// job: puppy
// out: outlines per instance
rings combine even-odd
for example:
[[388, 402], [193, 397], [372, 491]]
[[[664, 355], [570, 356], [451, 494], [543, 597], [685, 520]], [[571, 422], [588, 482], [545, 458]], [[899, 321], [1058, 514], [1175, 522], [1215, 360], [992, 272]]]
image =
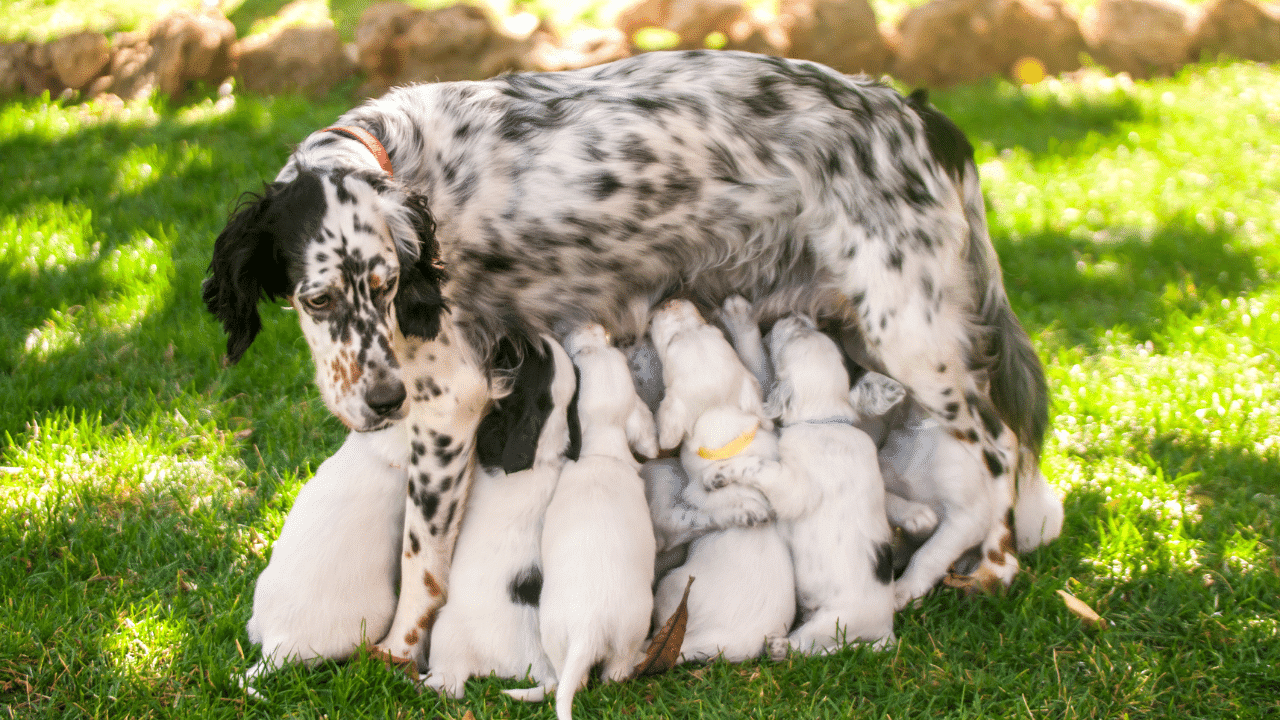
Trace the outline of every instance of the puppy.
[[[689, 514], [705, 513], [711, 517], [728, 503], [744, 514], [732, 518], [736, 523], [699, 534], [690, 543], [684, 563], [660, 579], [655, 594], [654, 621], [658, 626], [676, 611], [690, 577], [696, 578], [688, 596], [686, 630], [680, 653], [682, 661], [705, 661], [720, 656], [733, 663], [759, 657], [768, 637], [786, 636], [796, 612], [794, 573], [788, 548], [770, 514], [759, 517], [756, 507], [768, 510], [767, 504], [754, 488], [734, 484], [708, 492], [700, 482], [687, 482], [680, 497]], [[723, 412], [746, 417], [736, 409], [712, 409], [696, 422], [693, 437], [685, 445], [681, 456], [710, 450], [701, 444], [708, 441], [718, 448], [723, 444], [719, 438], [711, 439], [707, 428], [720, 426], [714, 419]], [[768, 453], [776, 453], [776, 443], [762, 442]], [[753, 451], [749, 445], [742, 452]]]
[[397, 602], [396, 592], [409, 452], [404, 423], [397, 423], [376, 432], [351, 432], [339, 450], [320, 465], [314, 477], [301, 488], [255, 587], [253, 613], [247, 625], [250, 642], [262, 644], [262, 658], [244, 674], [243, 685], [287, 662], [348, 658], [359, 646], [381, 639], [391, 623]]
[[[777, 380], [765, 408], [782, 423], [773, 460], [767, 450], [770, 434], [756, 431], [752, 444], [761, 443], [759, 450], [721, 459], [705, 459], [694, 453], [681, 453], [691, 473], [713, 488], [734, 480], [760, 488], [778, 515], [780, 528], [789, 545], [794, 566], [800, 624], [788, 637], [790, 649], [804, 653], [831, 653], [850, 641], [867, 641], [880, 648], [893, 639], [894, 590], [892, 576], [891, 531], [885, 513], [884, 487], [879, 470], [873, 441], [853, 425], [854, 411], [848, 402], [849, 382], [838, 347], [806, 319], [793, 315], [776, 322], [767, 340]], [[705, 436], [715, 448], [733, 445], [752, 430], [755, 421], [748, 414], [707, 414]]]
[[738, 485], [731, 485], [709, 494], [699, 483], [691, 483], [679, 459], [669, 458], [645, 462], [640, 469], [654, 529], [657, 553], [655, 564], [655, 578], [661, 579], [666, 573], [685, 562], [689, 543], [709, 533], [739, 527], [749, 527], [772, 521], [773, 513], [763, 495], [756, 489]]
[[[478, 463], [449, 574], [450, 593], [456, 600], [443, 606], [431, 633], [427, 685], [454, 699], [462, 697], [465, 682], [470, 676], [494, 674], [505, 679], [531, 677], [541, 685], [553, 681], [555, 676], [543, 652], [539, 634], [538, 603], [542, 582], [540, 548], [544, 517], [566, 457], [577, 457], [580, 440], [575, 413], [570, 423], [570, 407], [576, 391], [576, 375], [571, 361], [558, 342], [543, 336], [544, 356], [525, 356], [512, 394], [498, 401], [494, 410], [480, 423], [476, 442]], [[530, 437], [537, 441], [530, 469], [515, 471], [524, 464], [522, 443]], [[527, 375], [537, 375], [529, 383], [522, 382]], [[539, 376], [551, 375], [549, 383]]]
[[[542, 541], [543, 581], [539, 614], [542, 645], [558, 679], [556, 710], [559, 720], [570, 720], [573, 696], [585, 683], [592, 667], [602, 661], [605, 680], [622, 680], [631, 676], [650, 626], [655, 539], [642, 484], [632, 450], [650, 458], [658, 453], [652, 414], [636, 394], [624, 354], [609, 345], [603, 326], [589, 325], [571, 334], [565, 344], [580, 374], [578, 411], [583, 432], [580, 459], [565, 465], [547, 510]], [[508, 693], [520, 699], [539, 700], [542, 688]]]
[[[995, 538], [997, 544], [1007, 531], [1002, 517], [1009, 504], [1001, 498], [980, 460], [960, 441], [947, 432], [892, 379], [869, 371], [850, 392], [850, 399], [864, 424], [878, 428], [882, 433], [879, 462], [887, 493], [886, 507], [890, 521], [921, 543], [895, 584], [895, 605], [899, 609], [930, 591], [970, 550]], [[1015, 524], [1019, 529], [1019, 550], [1032, 549], [1050, 534], [1055, 538], [1061, 526], [1061, 506], [1037, 470], [1033, 475], [1045, 488], [1021, 489], [1014, 511]], [[1047, 496], [1053, 502], [1034, 502]]]
[[[694, 305], [687, 300], [673, 299], [664, 304], [654, 315], [650, 328], [650, 334], [662, 365], [665, 390], [657, 415], [659, 445], [664, 451], [677, 447], [691, 431], [698, 417], [709, 408], [724, 405], [737, 407], [760, 418], [766, 430], [772, 427], [764, 414], [759, 381], [748, 372], [722, 333], [706, 323]], [[717, 373], [704, 372], [706, 367], [717, 368]]]

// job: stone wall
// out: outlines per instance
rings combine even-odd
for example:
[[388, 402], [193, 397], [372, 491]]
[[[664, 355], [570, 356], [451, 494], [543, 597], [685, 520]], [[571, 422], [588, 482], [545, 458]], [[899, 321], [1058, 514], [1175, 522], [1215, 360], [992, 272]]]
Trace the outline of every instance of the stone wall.
[[240, 88], [255, 93], [301, 92], [321, 96], [358, 76], [360, 97], [374, 96], [397, 84], [439, 80], [481, 79], [506, 71], [559, 70], [590, 66], [642, 51], [630, 41], [640, 29], [658, 27], [675, 34], [679, 48], [713, 46], [815, 60], [849, 73], [889, 74], [913, 86], [945, 87], [1000, 75], [1024, 82], [1077, 69], [1090, 60], [1114, 72], [1143, 77], [1172, 74], [1187, 63], [1222, 55], [1258, 62], [1280, 61], [1280, 5], [1244, 0], [1212, 0], [1197, 8], [1178, 0], [1100, 0], [1079, 17], [1059, 0], [933, 0], [908, 12], [895, 26], [879, 24], [867, 0], [781, 0], [776, 15], [750, 9], [740, 0], [636, 0], [621, 9], [606, 28], [561, 29], [527, 15], [501, 19], [473, 6], [461, 4], [427, 12], [399, 2], [374, 3], [361, 15], [354, 43], [343, 43], [331, 21], [295, 9], [314, 0], [299, 0], [286, 8], [272, 30], [238, 39], [233, 25], [216, 11], [175, 13], [154, 23], [148, 31], [106, 35], [84, 31], [46, 43], [0, 43], [0, 97], [21, 94], [89, 98], [108, 94], [124, 98], [144, 97], [157, 91], [180, 100], [197, 82], [215, 86], [234, 76]]

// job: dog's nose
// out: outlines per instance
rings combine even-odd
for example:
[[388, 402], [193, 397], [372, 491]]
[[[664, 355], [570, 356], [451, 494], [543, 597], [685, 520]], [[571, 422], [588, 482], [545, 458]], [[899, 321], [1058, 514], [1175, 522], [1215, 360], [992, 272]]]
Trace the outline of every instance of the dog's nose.
[[365, 398], [367, 404], [377, 415], [384, 417], [394, 413], [401, 408], [407, 396], [405, 386], [398, 379], [388, 382], [378, 383], [367, 392]]

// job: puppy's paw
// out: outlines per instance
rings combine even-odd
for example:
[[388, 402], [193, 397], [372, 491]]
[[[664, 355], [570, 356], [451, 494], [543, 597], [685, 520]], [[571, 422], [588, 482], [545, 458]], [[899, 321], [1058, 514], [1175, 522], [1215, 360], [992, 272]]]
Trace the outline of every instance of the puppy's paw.
[[894, 582], [895, 611], [902, 610], [912, 603], [930, 592], [936, 583], [936, 581], [931, 582], [917, 573], [908, 572]]
[[754, 331], [758, 333], [759, 329], [755, 322], [751, 303], [741, 296], [735, 295], [726, 299], [719, 313], [720, 319], [730, 332], [737, 335]]
[[765, 638], [764, 649], [764, 655], [769, 658], [772, 662], [781, 662], [787, 659], [790, 648], [790, 644], [788, 638], [784, 635], [772, 635]]
[[758, 457], [739, 456], [717, 462], [706, 467], [702, 474], [702, 481], [705, 488], [714, 491], [732, 484], [738, 483], [758, 473], [763, 464]]
[[918, 503], [910, 503], [905, 514], [900, 518], [902, 530], [913, 537], [920, 538], [927, 536], [934, 532], [939, 522], [939, 518], [933, 509], [926, 505]]
[[762, 494], [755, 489], [736, 485], [731, 485], [714, 491], [708, 499], [708, 513], [715, 528], [721, 530], [732, 527], [752, 527], [770, 522], [774, 519], [774, 511]]

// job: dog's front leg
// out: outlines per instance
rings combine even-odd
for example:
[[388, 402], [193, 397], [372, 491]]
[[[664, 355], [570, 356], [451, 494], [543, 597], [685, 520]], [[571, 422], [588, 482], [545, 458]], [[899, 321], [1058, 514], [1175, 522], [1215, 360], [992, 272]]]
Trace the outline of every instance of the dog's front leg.
[[807, 478], [795, 475], [782, 463], [753, 456], [740, 455], [713, 463], [705, 468], [701, 480], [707, 489], [722, 488], [732, 483], [736, 483], [759, 490], [769, 502], [779, 519], [793, 519], [803, 516], [809, 509], [809, 500], [816, 494], [810, 491]]
[[[451, 432], [431, 427], [430, 418], [411, 418], [411, 447], [399, 600], [391, 628], [376, 649], [390, 655], [393, 660], [413, 661], [420, 670], [426, 670], [430, 630], [437, 612], [446, 600], [448, 573], [470, 485], [474, 427], [451, 428]], [[461, 438], [452, 435], [462, 429]]]

